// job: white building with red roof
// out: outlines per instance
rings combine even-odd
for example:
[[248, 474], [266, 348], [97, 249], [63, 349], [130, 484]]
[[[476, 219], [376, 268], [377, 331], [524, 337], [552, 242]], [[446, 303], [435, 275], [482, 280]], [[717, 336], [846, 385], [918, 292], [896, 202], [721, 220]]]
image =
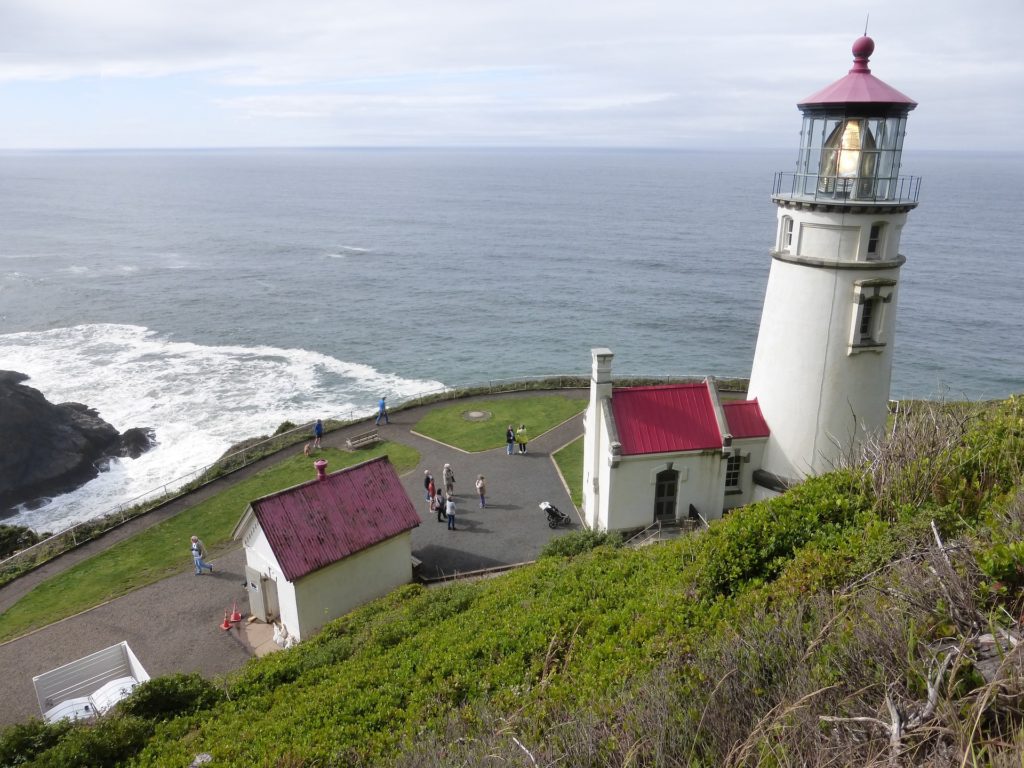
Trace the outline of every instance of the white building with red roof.
[[421, 521], [392, 464], [383, 456], [253, 501], [249, 503], [232, 535], [243, 542], [246, 556], [246, 574], [253, 616], [267, 622], [279, 619], [295, 640], [309, 637], [327, 622], [412, 580], [411, 532]]
[[875, 43], [865, 35], [853, 44], [854, 65], [847, 75], [798, 103], [804, 120], [795, 172], [776, 173], [772, 194], [778, 225], [747, 397], [741, 402], [723, 402], [711, 378], [700, 384], [612, 388], [610, 349], [594, 349], [590, 401], [586, 415], [583, 490], [585, 519], [593, 529], [626, 530], [698, 515], [709, 521], [737, 506], [777, 494], [810, 475], [828, 471], [860, 456], [862, 447], [884, 431], [891, 376], [898, 285], [905, 258], [898, 249], [909, 211], [917, 206], [920, 178], [900, 176], [907, 117], [916, 102], [874, 76], [867, 64]]
[[670, 524], [699, 515], [706, 520], [718, 519], [724, 511], [751, 502], [754, 470], [760, 466], [769, 431], [756, 401], [723, 401], [713, 378], [697, 383], [613, 388], [611, 374], [612, 352], [607, 349], [594, 349], [590, 401], [586, 415], [584, 454], [584, 514], [587, 526], [599, 530], [628, 530], [660, 523]]

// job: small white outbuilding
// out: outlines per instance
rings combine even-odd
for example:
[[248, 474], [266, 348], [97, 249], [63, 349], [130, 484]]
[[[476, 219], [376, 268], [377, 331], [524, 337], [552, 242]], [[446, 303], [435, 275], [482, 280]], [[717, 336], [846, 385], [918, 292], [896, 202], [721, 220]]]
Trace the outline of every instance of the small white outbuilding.
[[234, 538], [243, 542], [246, 555], [246, 572], [251, 611], [256, 618], [269, 622], [279, 619], [294, 640], [308, 638], [327, 622], [412, 580], [411, 531], [421, 520], [386, 455], [250, 502], [234, 531]]

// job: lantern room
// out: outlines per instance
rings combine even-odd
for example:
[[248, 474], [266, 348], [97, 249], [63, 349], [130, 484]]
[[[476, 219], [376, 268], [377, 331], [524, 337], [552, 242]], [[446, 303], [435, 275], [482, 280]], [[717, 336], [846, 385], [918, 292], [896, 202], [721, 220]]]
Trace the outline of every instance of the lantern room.
[[854, 65], [846, 76], [808, 97], [798, 105], [803, 115], [800, 149], [795, 172], [777, 174], [772, 196], [778, 199], [807, 199], [853, 203], [916, 203], [920, 180], [914, 177], [899, 177], [907, 114], [917, 106], [914, 101], [872, 75], [867, 63], [875, 45], [870, 37], [862, 36], [853, 45]]

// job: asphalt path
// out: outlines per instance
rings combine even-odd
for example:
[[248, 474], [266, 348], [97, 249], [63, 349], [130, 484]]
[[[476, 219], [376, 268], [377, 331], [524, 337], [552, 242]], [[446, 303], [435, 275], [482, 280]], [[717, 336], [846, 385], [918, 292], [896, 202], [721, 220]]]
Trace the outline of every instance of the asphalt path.
[[[430, 409], [451, 406], [451, 400], [395, 412], [390, 423], [379, 427], [382, 438], [415, 447], [421, 454], [420, 464], [400, 478], [420, 513], [422, 524], [412, 532], [413, 555], [422, 561], [420, 573], [425, 577], [450, 576], [485, 568], [507, 566], [535, 559], [546, 541], [571, 529], [551, 530], [537, 504], [545, 500], [569, 512], [575, 510], [550, 454], [582, 434], [582, 414], [529, 441], [527, 455], [506, 455], [505, 447], [471, 454], [415, 434], [411, 429]], [[190, 561], [182, 566], [189, 570], [0, 645], [0, 664], [6, 693], [0, 700], [0, 726], [40, 715], [31, 677], [126, 639], [151, 676], [180, 672], [198, 672], [210, 678], [240, 668], [254, 653], [240, 629], [221, 630], [224, 611], [236, 605], [244, 615], [249, 608], [244, 584], [244, 554], [238, 543], [213, 554], [214, 573], [194, 576]], [[154, 510], [0, 588], [0, 612], [6, 609], [42, 581], [180, 512], [302, 449], [294, 445]], [[449, 531], [429, 509], [423, 493], [423, 470], [430, 470], [439, 481], [444, 463], [450, 463], [456, 474], [456, 531]], [[472, 411], [474, 402], [499, 398], [527, 398], [549, 393], [586, 400], [588, 390], [561, 390], [556, 393], [531, 391], [473, 397], [458, 401]], [[342, 447], [348, 437], [373, 427], [372, 419], [324, 435], [324, 445]], [[480, 509], [474, 484], [478, 474], [486, 476], [488, 490], [487, 507]], [[495, 424], [494, 429], [503, 437], [506, 424]], [[573, 528], [579, 528], [580, 520], [574, 515]]]

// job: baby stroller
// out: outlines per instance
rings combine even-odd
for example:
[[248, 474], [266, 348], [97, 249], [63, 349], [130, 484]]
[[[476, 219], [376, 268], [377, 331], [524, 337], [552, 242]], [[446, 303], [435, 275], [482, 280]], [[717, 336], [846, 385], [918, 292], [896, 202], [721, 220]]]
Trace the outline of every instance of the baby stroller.
[[550, 528], [554, 529], [562, 525], [571, 525], [571, 520], [568, 514], [560, 510], [555, 506], [546, 501], [539, 503], [539, 508], [546, 513], [548, 524]]

